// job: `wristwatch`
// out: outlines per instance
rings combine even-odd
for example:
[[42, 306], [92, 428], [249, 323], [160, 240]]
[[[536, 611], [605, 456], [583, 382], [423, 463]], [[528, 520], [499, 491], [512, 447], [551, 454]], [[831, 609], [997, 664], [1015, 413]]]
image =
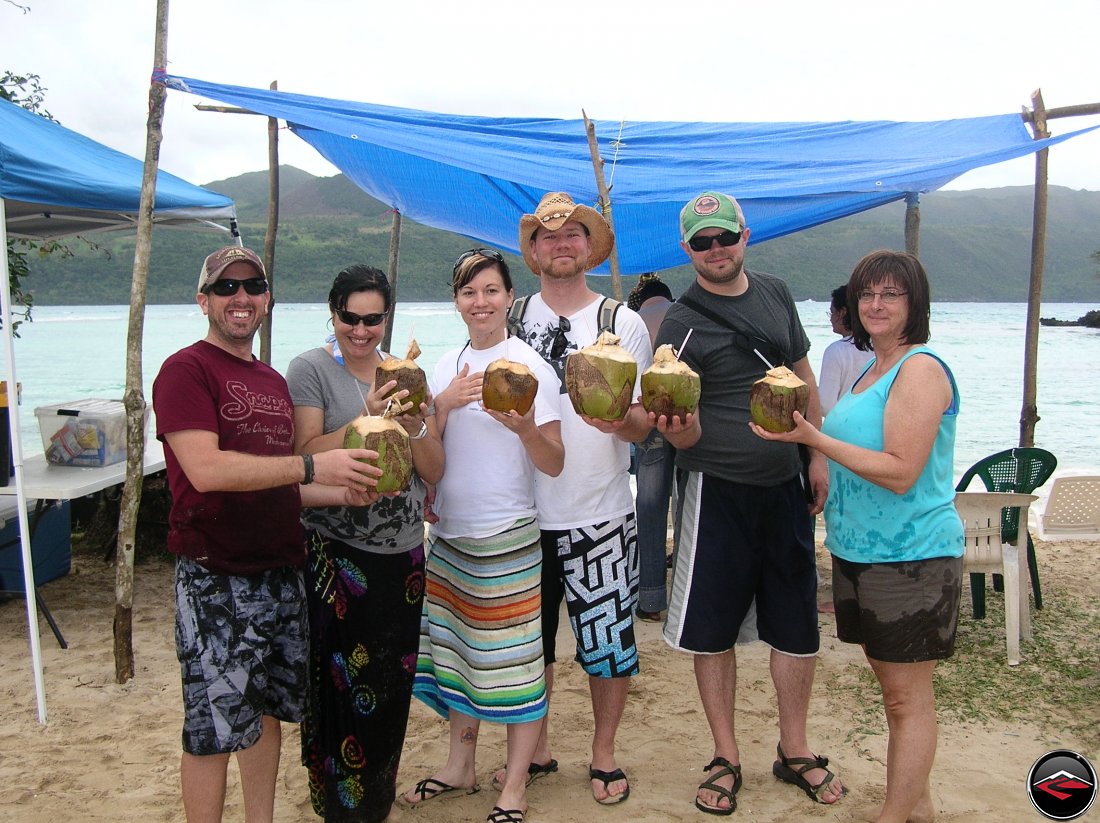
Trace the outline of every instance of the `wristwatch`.
[[426, 437], [428, 433], [428, 428], [426, 422], [422, 421], [421, 427], [417, 433], [413, 435], [410, 435], [410, 440], [420, 440]]

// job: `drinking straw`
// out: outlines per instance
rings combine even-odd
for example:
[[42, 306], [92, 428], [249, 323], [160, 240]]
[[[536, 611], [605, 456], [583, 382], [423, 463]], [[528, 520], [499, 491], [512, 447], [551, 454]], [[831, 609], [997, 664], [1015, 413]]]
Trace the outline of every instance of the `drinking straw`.
[[360, 394], [362, 401], [363, 401], [364, 413], [369, 416], [370, 414], [369, 408], [358, 379], [353, 377], [354, 381], [355, 379], [355, 384]]
[[754, 348], [753, 351], [764, 363], [768, 368], [770, 370], [774, 368], [770, 362], [766, 359], [758, 349]]
[[680, 347], [677, 352], [676, 356], [676, 360], [679, 361], [683, 351], [694, 329], [690, 327]]

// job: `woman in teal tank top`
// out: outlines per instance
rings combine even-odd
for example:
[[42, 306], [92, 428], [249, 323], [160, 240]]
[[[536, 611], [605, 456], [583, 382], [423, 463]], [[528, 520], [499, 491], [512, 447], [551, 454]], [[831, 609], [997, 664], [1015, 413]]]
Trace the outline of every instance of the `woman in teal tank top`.
[[797, 415], [794, 431], [775, 435], [749, 423], [755, 433], [764, 439], [805, 444], [829, 457], [830, 489], [825, 508], [827, 547], [833, 556], [833, 583], [838, 639], [861, 644], [882, 689], [889, 731], [886, 799], [876, 821], [884, 823], [931, 819], [935, 816], [929, 781], [936, 748], [937, 729], [932, 674], [937, 661], [953, 654], [961, 593], [963, 528], [954, 508], [953, 457], [959, 393], [949, 367], [925, 344], [929, 336], [930, 300], [927, 276], [917, 257], [903, 253], [877, 250], [864, 257], [856, 266], [847, 286], [849, 306], [859, 306], [852, 318], [853, 340], [861, 350], [873, 349], [874, 357], [852, 388], [838, 400], [820, 431]]

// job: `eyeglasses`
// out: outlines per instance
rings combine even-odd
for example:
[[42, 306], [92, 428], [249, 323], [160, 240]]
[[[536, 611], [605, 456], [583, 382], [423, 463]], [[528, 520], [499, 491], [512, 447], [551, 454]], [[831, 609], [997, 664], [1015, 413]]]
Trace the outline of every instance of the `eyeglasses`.
[[876, 297], [880, 297], [882, 304], [892, 304], [898, 301], [900, 297], [908, 294], [908, 292], [888, 289], [881, 292], [876, 292], [869, 290], [864, 290], [858, 293], [858, 299], [860, 303], [872, 303]]
[[495, 262], [502, 263], [504, 259], [501, 253], [493, 249], [487, 248], [472, 249], [462, 253], [455, 261], [453, 269], [453, 276], [457, 274], [458, 270], [462, 263], [474, 256], [482, 256], [495, 261]]
[[339, 320], [346, 325], [354, 327], [360, 323], [367, 327], [373, 327], [379, 325], [388, 316], [389, 312], [373, 313], [362, 315], [338, 308], [335, 312]]
[[554, 334], [555, 334], [550, 352], [550, 357], [555, 360], [560, 358], [568, 347], [570, 342], [566, 335], [571, 329], [571, 325], [569, 320], [563, 316], [559, 316], [558, 321], [558, 327]]
[[717, 241], [721, 247], [730, 247], [736, 245], [740, 242], [742, 236], [742, 232], [735, 232], [727, 230], [717, 235], [705, 236], [695, 235], [687, 241], [688, 246], [693, 250], [697, 252], [702, 252], [707, 251], [712, 248], [713, 241]]
[[244, 280], [232, 279], [220, 279], [206, 287], [205, 292], [214, 294], [221, 297], [229, 297], [235, 295], [242, 286], [248, 295], [256, 296], [266, 293], [269, 287], [267, 279], [263, 277], [258, 277]]

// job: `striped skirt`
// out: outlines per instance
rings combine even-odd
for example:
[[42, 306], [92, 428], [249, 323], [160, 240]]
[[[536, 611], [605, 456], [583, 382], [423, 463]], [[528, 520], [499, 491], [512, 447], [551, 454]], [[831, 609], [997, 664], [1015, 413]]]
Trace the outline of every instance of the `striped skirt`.
[[541, 631], [541, 561], [540, 532], [535, 519], [518, 520], [510, 529], [488, 538], [436, 539], [431, 545], [426, 564], [426, 589], [422, 612], [420, 640], [413, 694], [444, 717], [452, 710], [487, 721], [503, 723], [523, 723], [541, 719], [547, 711]]

